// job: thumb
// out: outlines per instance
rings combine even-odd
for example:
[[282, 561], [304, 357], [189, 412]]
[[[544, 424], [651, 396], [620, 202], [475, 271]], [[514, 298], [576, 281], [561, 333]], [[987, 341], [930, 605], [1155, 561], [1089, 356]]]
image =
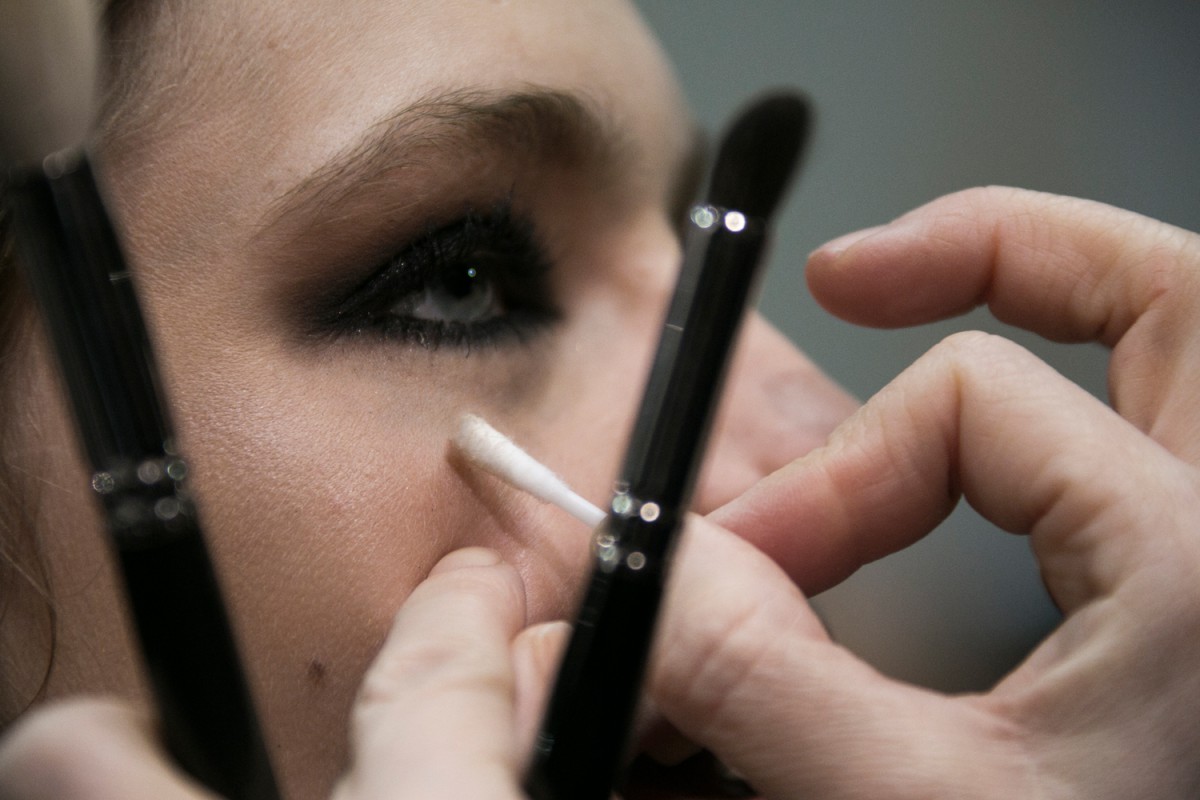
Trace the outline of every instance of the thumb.
[[475, 548], [456, 551], [445, 557], [407, 599], [396, 617], [387, 641], [363, 682], [354, 710], [352, 737], [354, 762], [334, 793], [339, 800], [405, 797], [447, 797], [518, 798], [520, 756], [514, 743], [513, 674], [510, 645], [525, 617], [524, 587], [517, 572], [492, 551]]
[[680, 547], [652, 669], [650, 690], [662, 713], [684, 733], [708, 749], [747, 780], [765, 798], [977, 798], [979, 786], [998, 786], [1019, 760], [1019, 750], [1006, 742], [1003, 719], [971, 705], [891, 681], [830, 640], [801, 593], [777, 565], [750, 544], [698, 517], [692, 521]]

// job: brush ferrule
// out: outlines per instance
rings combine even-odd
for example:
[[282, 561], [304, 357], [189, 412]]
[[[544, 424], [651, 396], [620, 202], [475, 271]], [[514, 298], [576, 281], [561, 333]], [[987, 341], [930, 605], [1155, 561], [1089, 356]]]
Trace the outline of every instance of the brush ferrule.
[[764, 235], [767, 227], [765, 221], [757, 217], [738, 210], [707, 204], [698, 204], [689, 211], [689, 220], [692, 226], [701, 231], [712, 233], [719, 231], [729, 234], [738, 235], [742, 234], [760, 236]]

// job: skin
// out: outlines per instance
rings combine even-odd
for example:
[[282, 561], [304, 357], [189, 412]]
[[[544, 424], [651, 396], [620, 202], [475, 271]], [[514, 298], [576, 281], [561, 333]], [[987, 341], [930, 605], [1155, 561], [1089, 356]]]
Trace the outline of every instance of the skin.
[[[768, 797], [893, 798], [1189, 798], [1200, 792], [1198, 706], [1200, 649], [1197, 437], [1195, 341], [1200, 235], [1093, 202], [995, 187], [943, 197], [885, 226], [849, 235], [817, 251], [808, 262], [809, 285], [827, 307], [856, 322], [886, 326], [921, 323], [985, 302], [999, 318], [1058, 340], [1099, 341], [1112, 348], [1110, 379], [1113, 408], [1106, 407], [1011, 342], [971, 332], [953, 337], [916, 362], [834, 434], [829, 444], [773, 475], [713, 517], [738, 530], [749, 529], [780, 565], [709, 529], [697, 533], [707, 546], [690, 550], [689, 584], [671, 605], [655, 684], [660, 707], [679, 727], [726, 758]], [[916, 541], [943, 517], [960, 494], [1000, 528], [1028, 536], [1043, 577], [1066, 620], [1023, 663], [988, 693], [948, 698], [887, 680], [829, 642], [795, 588], [817, 591], [859, 565]]]
[[[324, 797], [347, 765], [346, 731], [353, 698], [400, 605], [446, 554], [483, 546], [514, 568], [521, 592], [516, 627], [569, 615], [586, 554], [586, 532], [559, 512], [534, 503], [449, 457], [446, 443], [463, 411], [479, 412], [560, 472], [586, 496], [602, 502], [608, 492], [680, 253], [672, 220], [689, 181], [694, 133], [668, 68], [631, 8], [620, 2], [420, 2], [377, 4], [350, 13], [332, 0], [271, 4], [230, 1], [167, 14], [150, 36], [163, 55], [141, 90], [148, 100], [108, 128], [96, 152], [136, 273], [182, 442], [282, 783], [290, 798]], [[465, 350], [449, 345], [433, 350], [395, 341], [314, 336], [304, 310], [431, 225], [444, 224], [468, 206], [488, 207], [505, 197], [534, 223], [555, 263], [550, 282], [563, 319], [527, 340]], [[14, 450], [38, 487], [38, 527], [60, 626], [45, 697], [106, 692], [144, 703], [144, 693], [99, 526], [43, 341], [36, 337], [19, 368], [31, 377]], [[819, 443], [855, 405], [761, 320], [753, 319], [744, 335], [697, 508], [710, 511]], [[430, 125], [427, 102], [444, 97], [493, 110], [510, 94], [530, 91], [573, 96], [589, 117], [564, 121], [539, 110], [534, 128], [566, 127], [559, 139], [476, 123]], [[6, 625], [5, 652], [25, 654], [36, 676], [45, 654], [27, 645], [35, 625]]]
[[[1200, 294], [1200, 236], [1100, 204], [995, 187], [944, 197], [886, 226], [846, 236], [809, 258], [809, 284], [828, 307], [857, 321], [888, 326], [922, 322], [984, 301], [1002, 318], [1060, 339], [1101, 339], [1113, 348], [1110, 409], [1010, 342], [980, 333], [954, 336], [917, 361], [834, 433], [828, 444], [791, 463], [707, 518], [692, 518], [675, 566], [649, 686], [661, 712], [685, 734], [717, 753], [769, 798], [1171, 798], [1194, 798], [1199, 791], [1200, 706], [1200, 545], [1196, 537], [1200, 476], [1197, 471], [1194, 337]], [[522, 576], [495, 551], [471, 548], [448, 555], [405, 603], [363, 689], [354, 719], [355, 762], [335, 795], [340, 799], [432, 796], [516, 799], [532, 716], [566, 632], [560, 622], [526, 627]], [[986, 694], [948, 697], [886, 679], [830, 641], [803, 596], [838, 580], [860, 563], [901, 548], [934, 527], [960, 496], [1012, 533], [1027, 535], [1065, 621], [1017, 669]], [[140, 719], [123, 707], [86, 700], [35, 717], [0, 749], [0, 787], [12, 798], [202, 797], [173, 776]], [[880, 285], [895, 278], [912, 291], [902, 297]]]
[[[1200, 237], [1123, 211], [1080, 200], [998, 188], [952, 194], [887, 225], [832, 242], [809, 258], [808, 283], [827, 308], [858, 323], [887, 326], [921, 323], [985, 303], [1002, 319], [1052, 337], [1112, 346], [1111, 407], [1105, 407], [1009, 341], [977, 334], [955, 336], [924, 356], [838, 429], [827, 444], [783, 466], [708, 516], [692, 520], [676, 565], [649, 687], [661, 713], [686, 736], [712, 749], [770, 798], [1192, 798], [1200, 794], [1200, 677], [1200, 548], [1196, 536], [1199, 493], [1195, 337], [1200, 299]], [[537, 705], [564, 634], [562, 623], [537, 624], [538, 580], [507, 539], [459, 549], [457, 538], [402, 605], [362, 689], [352, 721], [353, 760], [334, 790], [339, 800], [385, 797], [518, 798], [521, 767]], [[1064, 623], [1014, 672], [986, 694], [950, 698], [887, 680], [829, 641], [804, 599], [869, 561], [916, 541], [947, 514], [960, 495], [1003, 528], [1029, 537], [1048, 587], [1065, 614]], [[195, 798], [207, 796], [175, 775], [154, 744], [146, 719], [126, 705], [94, 700], [64, 704], [30, 716], [0, 747], [0, 795], [17, 798]]]

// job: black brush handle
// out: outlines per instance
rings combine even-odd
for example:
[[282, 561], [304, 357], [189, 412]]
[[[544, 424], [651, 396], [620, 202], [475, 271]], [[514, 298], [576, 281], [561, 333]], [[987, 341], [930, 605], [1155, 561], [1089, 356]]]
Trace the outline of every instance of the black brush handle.
[[230, 800], [275, 800], [279, 795], [222, 598], [194, 507], [184, 487], [186, 463], [176, 454], [149, 340], [125, 261], [86, 157], [79, 152], [51, 155], [41, 169], [10, 174], [8, 190], [14, 229], [27, 280], [44, 319], [66, 384], [81, 441], [93, 471], [90, 484], [104, 505], [108, 529], [158, 708], [164, 742], [178, 763], [197, 780]]
[[594, 567], [543, 721], [524, 788], [534, 800], [607, 800], [620, 778], [671, 559], [691, 498], [732, 351], [762, 265], [768, 223], [794, 170], [808, 133], [808, 103], [790, 93], [764, 97], [738, 116], [724, 140], [714, 170], [707, 202], [691, 209], [685, 260], [666, 317], [609, 516], [593, 539]]
[[626, 762], [630, 729], [655, 628], [666, 575], [666, 559], [658, 556], [652, 563], [642, 552], [618, 547], [616, 542], [647, 538], [665, 544], [673, 540], [677, 520], [660, 519], [648, 524], [637, 517], [609, 517], [597, 532], [598, 560], [575, 623], [534, 749], [533, 760], [524, 788], [533, 800], [608, 800]]

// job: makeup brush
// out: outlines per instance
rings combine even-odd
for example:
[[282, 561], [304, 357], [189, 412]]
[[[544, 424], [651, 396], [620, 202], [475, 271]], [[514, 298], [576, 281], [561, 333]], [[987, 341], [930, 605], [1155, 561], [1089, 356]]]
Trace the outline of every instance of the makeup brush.
[[81, 443], [92, 469], [90, 484], [101, 505], [156, 704], [163, 742], [182, 769], [228, 800], [274, 800], [278, 792], [194, 505], [184, 483], [188, 467], [175, 448], [157, 369], [129, 271], [83, 147], [92, 115], [98, 39], [93, 0], [10, 0], [0, 32], [0, 171], [19, 262], [41, 313], [63, 376]]
[[532, 800], [608, 800], [624, 769], [631, 726], [672, 555], [686, 516], [734, 342], [760, 269], [769, 222], [791, 178], [809, 132], [809, 105], [793, 93], [779, 93], [760, 98], [735, 119], [719, 149], [706, 201], [691, 208], [684, 263], [660, 335], [658, 347], [607, 519], [593, 534], [593, 570], [539, 732], [525, 786]]

